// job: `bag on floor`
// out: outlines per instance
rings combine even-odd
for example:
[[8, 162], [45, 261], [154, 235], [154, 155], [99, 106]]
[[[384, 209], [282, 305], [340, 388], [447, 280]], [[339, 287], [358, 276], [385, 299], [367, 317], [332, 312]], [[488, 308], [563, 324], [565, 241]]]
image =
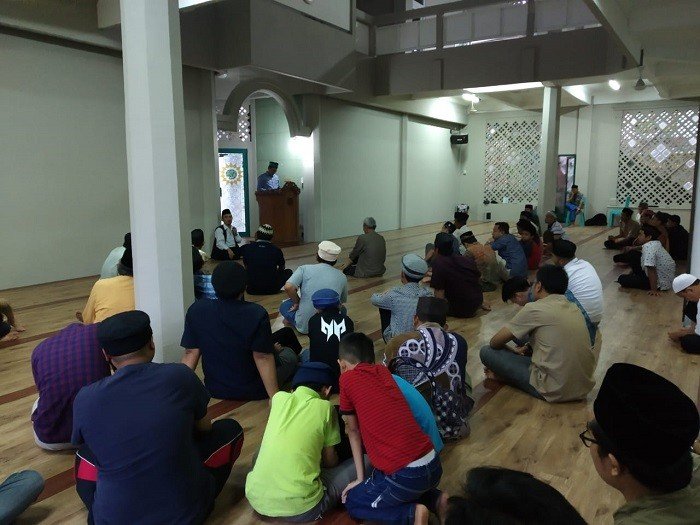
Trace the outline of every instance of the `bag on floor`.
[[586, 226], [607, 226], [607, 219], [605, 215], [601, 213], [599, 213], [584, 222]]

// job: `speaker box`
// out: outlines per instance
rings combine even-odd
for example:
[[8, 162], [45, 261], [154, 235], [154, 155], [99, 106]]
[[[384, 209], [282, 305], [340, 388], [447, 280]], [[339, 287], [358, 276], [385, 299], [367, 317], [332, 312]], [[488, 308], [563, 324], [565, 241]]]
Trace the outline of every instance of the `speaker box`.
[[450, 135], [450, 140], [451, 144], [455, 145], [456, 144], [467, 144], [468, 142], [468, 135], [464, 134], [466, 135], [452, 134], [454, 135]]

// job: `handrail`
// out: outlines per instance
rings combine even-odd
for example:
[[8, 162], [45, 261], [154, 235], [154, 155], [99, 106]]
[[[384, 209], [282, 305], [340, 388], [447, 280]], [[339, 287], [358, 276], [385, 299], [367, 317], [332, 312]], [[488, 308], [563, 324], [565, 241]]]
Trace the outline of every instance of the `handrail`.
[[376, 27], [398, 24], [420, 18], [431, 16], [438, 16], [457, 11], [499, 4], [504, 4], [509, 3], [509, 0], [460, 0], [454, 2], [405, 11], [405, 12], [373, 16], [373, 22]]

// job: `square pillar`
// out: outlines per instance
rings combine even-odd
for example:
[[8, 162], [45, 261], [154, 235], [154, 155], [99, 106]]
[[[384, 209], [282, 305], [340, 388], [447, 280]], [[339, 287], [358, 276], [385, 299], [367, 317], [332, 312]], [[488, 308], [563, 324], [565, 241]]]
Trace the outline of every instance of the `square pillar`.
[[555, 208], [558, 161], [559, 118], [561, 95], [561, 86], [551, 87], [545, 86], [544, 91], [542, 115], [542, 126], [540, 156], [540, 170], [538, 204], [539, 215], [543, 217], [545, 212]]

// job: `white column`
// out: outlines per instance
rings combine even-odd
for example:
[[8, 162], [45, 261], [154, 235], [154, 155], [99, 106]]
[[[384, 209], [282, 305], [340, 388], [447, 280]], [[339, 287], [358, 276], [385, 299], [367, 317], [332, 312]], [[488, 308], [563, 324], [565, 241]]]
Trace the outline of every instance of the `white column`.
[[129, 199], [134, 264], [136, 307], [150, 314], [156, 348], [156, 360], [162, 362], [177, 361], [181, 355], [179, 343], [183, 328], [185, 308], [193, 301], [193, 285], [189, 231], [189, 202], [188, 193], [179, 15], [177, 0], [158, 1], [148, 0], [120, 0], [122, 33]]
[[540, 173], [538, 207], [539, 213], [542, 217], [546, 211], [554, 209], [556, 192], [556, 181], [558, 165], [559, 115], [561, 92], [561, 86], [551, 87], [545, 86], [544, 93], [542, 115], [542, 127], [540, 157]]
[[[690, 233], [691, 239], [690, 271], [691, 275], [700, 276], [700, 165], [698, 161], [700, 158], [700, 151], [696, 153], [696, 171], [694, 185], [692, 208], [692, 221]], [[698, 133], [698, 138], [700, 138], [700, 129]]]

